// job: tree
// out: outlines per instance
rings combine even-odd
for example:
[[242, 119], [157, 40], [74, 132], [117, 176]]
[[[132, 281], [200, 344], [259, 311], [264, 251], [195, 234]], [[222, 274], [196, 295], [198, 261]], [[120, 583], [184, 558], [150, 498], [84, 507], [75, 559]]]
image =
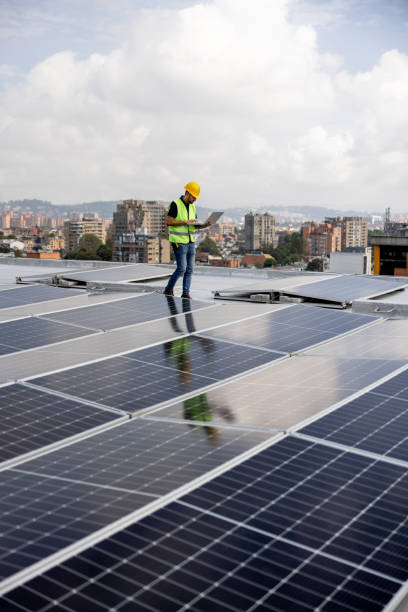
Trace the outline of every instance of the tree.
[[264, 268], [270, 267], [276, 263], [275, 259], [271, 256], [266, 258], [264, 264]]
[[306, 271], [312, 271], [323, 272], [323, 260], [319, 258], [315, 258], [311, 260], [310, 260], [307, 265], [306, 267]]
[[86, 233], [81, 236], [79, 243], [79, 251], [84, 250], [95, 254], [95, 257], [98, 249], [103, 243], [95, 234], [91, 233]]
[[274, 257], [278, 265], [287, 265], [298, 261], [302, 261], [307, 253], [307, 245], [300, 233], [294, 232], [284, 237], [283, 244], [274, 249], [274, 248], [270, 246], [264, 248], [264, 253], [268, 253]]
[[14, 249], [14, 255], [16, 258], [19, 257], [23, 257], [23, 252], [19, 249]]
[[200, 252], [207, 253], [211, 255], [217, 256], [221, 256], [221, 253], [218, 248], [215, 242], [215, 241], [208, 237], [206, 237], [199, 245], [197, 249]]
[[112, 261], [112, 240], [108, 239], [106, 243], [99, 246], [96, 252], [97, 256], [101, 259], [105, 261]]

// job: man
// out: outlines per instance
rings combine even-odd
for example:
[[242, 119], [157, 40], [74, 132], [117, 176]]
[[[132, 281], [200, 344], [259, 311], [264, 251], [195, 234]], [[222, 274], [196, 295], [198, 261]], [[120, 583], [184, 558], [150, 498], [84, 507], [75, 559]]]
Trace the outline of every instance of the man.
[[186, 298], [191, 299], [190, 292], [191, 283], [195, 258], [195, 230], [205, 228], [212, 224], [210, 222], [200, 225], [196, 225], [196, 215], [195, 202], [200, 193], [200, 186], [195, 182], [189, 182], [185, 187], [185, 194], [170, 204], [167, 220], [167, 225], [169, 229], [169, 239], [174, 252], [177, 266], [169, 280], [164, 292], [165, 295], [174, 296], [173, 290], [176, 283], [180, 276], [183, 276], [183, 281], [182, 298]]

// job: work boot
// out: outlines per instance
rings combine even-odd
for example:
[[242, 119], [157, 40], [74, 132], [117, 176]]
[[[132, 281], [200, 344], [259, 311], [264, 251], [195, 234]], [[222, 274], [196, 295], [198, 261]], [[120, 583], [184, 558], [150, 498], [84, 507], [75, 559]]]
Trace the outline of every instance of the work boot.
[[183, 294], [182, 293], [181, 298], [189, 299], [192, 299], [192, 296], [188, 294]]
[[163, 292], [164, 294], [165, 295], [170, 296], [174, 296], [174, 294], [173, 290], [170, 290], [166, 287]]

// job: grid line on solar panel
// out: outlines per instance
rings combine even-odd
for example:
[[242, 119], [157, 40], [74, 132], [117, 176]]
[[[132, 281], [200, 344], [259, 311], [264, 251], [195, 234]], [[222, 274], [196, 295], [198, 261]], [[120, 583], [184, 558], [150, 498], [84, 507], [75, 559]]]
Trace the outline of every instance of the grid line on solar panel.
[[96, 409], [82, 402], [74, 402], [70, 400], [58, 398], [48, 393], [28, 388], [18, 384], [13, 384], [0, 388], [0, 426], [2, 442], [0, 450], [0, 462], [7, 462], [18, 458], [64, 440], [107, 425], [120, 418], [120, 414]]
[[10, 289], [5, 294], [3, 291], [1, 298], [0, 309], [7, 308], [13, 308], [21, 306], [26, 306], [32, 304], [75, 296], [83, 294], [82, 290], [51, 287], [44, 285], [30, 285], [32, 286]]
[[153, 320], [157, 320], [174, 316], [191, 313], [192, 311], [216, 307], [215, 305], [195, 300], [190, 300], [154, 293], [148, 295], [138, 296], [112, 302], [90, 306], [79, 307], [61, 312], [49, 313], [42, 317], [62, 323], [72, 323], [93, 329], [117, 329], [123, 327], [140, 324]]
[[93, 332], [88, 330], [76, 328], [55, 322], [41, 320], [39, 317], [29, 317], [13, 321], [0, 323], [0, 351], [4, 354], [26, 350], [46, 345], [64, 342], [76, 338], [92, 334]]
[[169, 612], [180, 612], [188, 609], [198, 612], [213, 610], [218, 612], [264, 610], [293, 610], [304, 612], [314, 610], [335, 610], [334, 605], [345, 605], [342, 610], [379, 612], [400, 587], [400, 583], [355, 569], [351, 572], [349, 565], [303, 549], [297, 546], [181, 505], [174, 503], [118, 533], [36, 578], [2, 598], [15, 612], [23, 601], [34, 601], [36, 612], [44, 612], [55, 605], [64, 610], [92, 609], [128, 612], [132, 610], [165, 610]]
[[[320, 551], [353, 561], [362, 567], [373, 569], [401, 580], [408, 579], [408, 567], [406, 563], [408, 544], [406, 536], [408, 525], [405, 502], [408, 491], [408, 471], [404, 468], [325, 446], [291, 438], [286, 438], [205, 485], [186, 495], [183, 501], [262, 530], [272, 535], [284, 536], [294, 543], [307, 544]], [[396, 541], [403, 542], [396, 553]]]
[[32, 460], [22, 468], [33, 475], [66, 478], [76, 482], [87, 482], [94, 485], [117, 486], [137, 492], [149, 492], [158, 495], [166, 494], [193, 480], [206, 474], [240, 456], [258, 445], [269, 441], [272, 437], [270, 432], [257, 432], [245, 430], [217, 430], [217, 428], [192, 428], [188, 425], [160, 423], [136, 419], [51, 453]]
[[43, 387], [130, 412], [160, 405], [179, 397], [190, 395], [196, 391], [206, 389], [223, 381], [267, 365], [276, 360], [284, 358], [281, 354], [243, 347], [211, 340], [196, 335], [184, 337], [135, 351], [32, 379], [31, 383]]
[[206, 336], [244, 343], [266, 349], [291, 353], [299, 351], [354, 331], [359, 328], [377, 323], [379, 318], [368, 315], [361, 315], [333, 310], [326, 310], [311, 306], [295, 305], [260, 316], [248, 323], [230, 323], [211, 331], [206, 332]]
[[378, 455], [388, 459], [396, 459], [399, 463], [408, 465], [407, 453], [408, 447], [408, 404], [406, 400], [377, 395], [373, 393], [367, 393], [340, 407], [302, 429], [299, 433], [318, 439], [323, 439], [328, 442], [332, 442]]

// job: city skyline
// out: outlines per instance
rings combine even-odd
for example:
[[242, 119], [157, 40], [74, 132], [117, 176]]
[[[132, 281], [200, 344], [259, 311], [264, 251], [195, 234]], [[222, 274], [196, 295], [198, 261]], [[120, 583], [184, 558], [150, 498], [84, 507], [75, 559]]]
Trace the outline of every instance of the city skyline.
[[207, 208], [241, 206], [329, 206], [366, 212], [391, 207], [396, 214], [406, 210], [408, 145], [404, 136], [407, 130], [408, 76], [408, 7], [402, 0], [313, 0], [253, 0], [213, 0], [199, 4], [190, 0], [119, 0], [113, 9], [110, 3], [72, 0], [59, 7], [42, 0], [34, 6], [27, 0], [17, 4], [7, 0], [1, 4], [0, 125], [0, 201], [38, 197], [58, 204], [133, 198], [170, 200], [179, 195], [188, 180], [197, 180], [202, 185], [201, 205]]

